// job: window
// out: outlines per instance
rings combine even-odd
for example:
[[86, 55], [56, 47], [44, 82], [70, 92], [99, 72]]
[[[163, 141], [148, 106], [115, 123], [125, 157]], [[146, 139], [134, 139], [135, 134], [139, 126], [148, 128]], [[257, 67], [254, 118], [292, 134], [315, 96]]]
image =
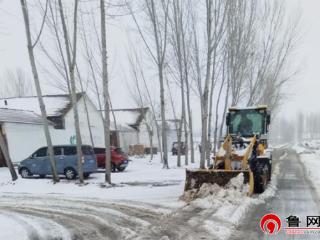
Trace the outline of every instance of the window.
[[54, 128], [57, 129], [65, 129], [65, 125], [64, 118], [61, 116], [56, 116], [52, 117], [48, 117], [48, 120], [54, 123]]
[[33, 156], [34, 157], [43, 157], [47, 156], [47, 147], [43, 147], [45, 148], [41, 148], [34, 153]]
[[77, 154], [76, 147], [74, 146], [70, 147], [64, 147], [64, 155], [76, 155]]
[[105, 154], [105, 148], [94, 148], [94, 153], [97, 154]]
[[264, 133], [264, 129], [265, 121], [264, 114], [265, 113], [254, 110], [246, 110], [248, 111], [235, 112], [231, 112], [231, 116], [230, 133], [232, 134], [236, 134], [240, 133], [242, 136], [246, 137], [251, 136], [254, 134], [260, 134]]
[[62, 155], [62, 147], [54, 147], [54, 155], [58, 156], [61, 155]]
[[85, 155], [94, 155], [94, 152], [91, 146], [82, 146], [82, 153]]

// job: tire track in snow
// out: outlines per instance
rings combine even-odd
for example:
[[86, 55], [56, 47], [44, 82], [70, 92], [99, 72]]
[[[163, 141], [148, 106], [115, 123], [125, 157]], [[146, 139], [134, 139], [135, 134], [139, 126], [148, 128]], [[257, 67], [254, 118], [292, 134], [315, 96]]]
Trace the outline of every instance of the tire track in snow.
[[[119, 239], [132, 239], [139, 240], [154, 239], [173, 240], [182, 239], [186, 240], [197, 239], [214, 239], [212, 238], [206, 238], [207, 235], [205, 230], [201, 228], [201, 223], [195, 225], [187, 222], [193, 217], [201, 216], [202, 211], [188, 211], [181, 209], [169, 214], [165, 214], [162, 208], [158, 213], [156, 206], [143, 203], [140, 208], [135, 201], [131, 204], [127, 202], [119, 203], [105, 203], [100, 200], [95, 201], [91, 199], [88, 201], [76, 199], [52, 198], [43, 196], [41, 197], [14, 195], [0, 197], [0, 209], [4, 208], [8, 211], [18, 214], [24, 218], [33, 218], [40, 219], [36, 222], [46, 221], [47, 225], [58, 225], [62, 227], [66, 233], [57, 237], [50, 233], [46, 236], [42, 235], [46, 225], [35, 226], [28, 237], [32, 240], [62, 240], [66, 239], [79, 240]], [[69, 237], [64, 236], [69, 234]]]
[[11, 220], [24, 229], [26, 234], [26, 238], [32, 240], [40, 240], [44, 239], [53, 240], [60, 240], [62, 239], [67, 240], [71, 240], [70, 236], [67, 230], [62, 226], [50, 220], [36, 217], [34, 216], [22, 214], [18, 214], [15, 212], [10, 211], [10, 207], [5, 210], [0, 212], [0, 214]]

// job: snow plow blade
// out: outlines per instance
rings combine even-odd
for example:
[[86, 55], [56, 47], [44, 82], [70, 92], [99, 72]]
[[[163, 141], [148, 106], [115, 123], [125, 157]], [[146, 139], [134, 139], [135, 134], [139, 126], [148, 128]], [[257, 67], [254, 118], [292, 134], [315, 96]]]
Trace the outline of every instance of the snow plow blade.
[[249, 183], [249, 190], [248, 194], [250, 197], [253, 193], [254, 189], [254, 180], [252, 171], [246, 170], [207, 170], [205, 169], [201, 170], [197, 169], [199, 170], [186, 170], [186, 173], [185, 192], [191, 190], [196, 189], [200, 189], [203, 183], [216, 184], [223, 187], [224, 186], [233, 178], [237, 176], [241, 173], [243, 173], [244, 178], [244, 182], [245, 184]]

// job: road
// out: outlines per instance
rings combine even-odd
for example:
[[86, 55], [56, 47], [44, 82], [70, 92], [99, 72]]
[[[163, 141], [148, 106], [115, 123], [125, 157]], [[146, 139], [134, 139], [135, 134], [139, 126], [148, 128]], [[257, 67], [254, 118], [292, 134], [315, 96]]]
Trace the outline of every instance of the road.
[[54, 196], [36, 197], [30, 195], [23, 194], [19, 195], [5, 195], [0, 198], [0, 213], [5, 215], [20, 226], [24, 228], [27, 234], [26, 239], [35, 240], [60, 240], [64, 239], [73, 240], [91, 240], [110, 239], [114, 240], [121, 239], [151, 239], [171, 240], [182, 239], [190, 240], [197, 239], [214, 239], [208, 238], [209, 234], [201, 228], [202, 220], [196, 224], [189, 225], [188, 221], [195, 217], [206, 218], [205, 213], [199, 209], [193, 209], [189, 211], [186, 209], [168, 214], [162, 213], [159, 210], [160, 206], [132, 202], [108, 203], [96, 200], [90, 200], [86, 201], [77, 199], [58, 198]]
[[[320, 230], [319, 234], [307, 235], [287, 235], [283, 229], [285, 227], [287, 227], [286, 218], [292, 215], [299, 217], [301, 222], [299, 227], [306, 227], [306, 215], [319, 216], [320, 214], [319, 207], [320, 201], [313, 186], [307, 176], [303, 165], [300, 160], [298, 155], [292, 149], [283, 149], [275, 152], [274, 161], [275, 164], [280, 164], [280, 173], [277, 177], [277, 191], [274, 198], [267, 200], [266, 204], [261, 204], [255, 207], [248, 215], [243, 224], [239, 226], [230, 239], [240, 240], [241, 239], [314, 239], [320, 239]], [[269, 213], [275, 213], [282, 219], [282, 229], [277, 235], [264, 235], [260, 229], [259, 224], [261, 217]], [[284, 153], [286, 153], [286, 157], [282, 158], [278, 157]]]

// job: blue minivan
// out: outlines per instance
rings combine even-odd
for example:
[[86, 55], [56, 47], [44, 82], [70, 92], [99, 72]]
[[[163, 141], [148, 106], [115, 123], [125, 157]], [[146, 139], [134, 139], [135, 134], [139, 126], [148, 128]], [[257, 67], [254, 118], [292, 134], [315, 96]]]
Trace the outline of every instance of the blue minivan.
[[[49, 158], [48, 153], [48, 147], [42, 147], [35, 152], [28, 158], [20, 162], [18, 169], [19, 173], [23, 179], [35, 175], [39, 175], [42, 179], [47, 175], [52, 175], [51, 167]], [[77, 171], [77, 156], [76, 145], [61, 145], [53, 147], [54, 151], [54, 156], [56, 165], [57, 173], [60, 175], [65, 175], [66, 179], [70, 180], [75, 179], [78, 174]], [[82, 161], [83, 173], [85, 178], [88, 178], [91, 173], [97, 172], [97, 164], [96, 157], [93, 150], [91, 146], [87, 145], [82, 145], [82, 155], [83, 153]]]

